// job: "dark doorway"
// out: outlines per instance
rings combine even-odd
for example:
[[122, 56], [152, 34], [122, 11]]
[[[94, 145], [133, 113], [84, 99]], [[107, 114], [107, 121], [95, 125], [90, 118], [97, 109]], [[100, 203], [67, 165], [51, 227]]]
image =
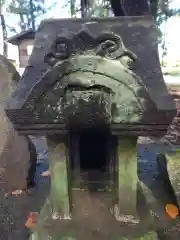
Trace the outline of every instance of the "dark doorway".
[[105, 131], [93, 130], [95, 131], [89, 131], [83, 132], [80, 134], [79, 143], [80, 171], [82, 176], [84, 176], [84, 180], [86, 179], [89, 188], [90, 188], [94, 190], [98, 188], [104, 188], [108, 180], [109, 167], [108, 144], [109, 134]]

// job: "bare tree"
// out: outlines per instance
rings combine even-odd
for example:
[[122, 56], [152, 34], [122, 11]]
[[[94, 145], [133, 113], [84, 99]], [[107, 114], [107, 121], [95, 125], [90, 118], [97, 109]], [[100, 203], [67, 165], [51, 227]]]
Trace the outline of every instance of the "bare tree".
[[70, 8], [71, 16], [72, 18], [76, 16], [76, 0], [70, 0]]
[[21, 31], [23, 31], [32, 28], [35, 32], [36, 28], [37, 18], [38, 17], [42, 15], [46, 12], [45, 3], [44, 5], [44, 0], [12, 0], [10, 4], [9, 5], [9, 12], [18, 16], [19, 16], [20, 20], [19, 27], [20, 25]]
[[5, 0], [0, 0], [0, 18], [2, 31], [3, 37], [3, 54], [6, 58], [7, 56], [7, 45], [6, 41], [7, 37], [7, 32], [5, 19], [3, 10], [5, 5]]

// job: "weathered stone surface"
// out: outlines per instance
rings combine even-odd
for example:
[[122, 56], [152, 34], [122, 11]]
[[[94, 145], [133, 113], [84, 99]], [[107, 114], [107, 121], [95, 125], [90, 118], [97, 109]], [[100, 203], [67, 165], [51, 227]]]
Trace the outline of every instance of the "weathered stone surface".
[[[28, 238], [28, 234], [26, 229], [24, 227], [24, 223], [26, 220], [28, 212], [32, 209], [33, 200], [30, 196], [14, 197], [5, 198], [5, 194], [9, 191], [12, 191], [13, 188], [20, 189], [26, 187], [26, 183], [27, 171], [30, 163], [29, 158], [29, 154], [27, 141], [23, 136], [19, 136], [17, 132], [14, 129], [10, 121], [6, 117], [5, 113], [4, 108], [5, 103], [11, 92], [16, 86], [20, 78], [18, 73], [12, 64], [6, 59], [0, 55], [0, 121], [0, 213], [0, 240], [8, 239], [11, 240], [15, 239], [24, 240]], [[36, 196], [36, 200], [40, 198]]]
[[[89, 187], [87, 193], [82, 194], [72, 187], [72, 181], [70, 167], [73, 162], [73, 156], [79, 151], [81, 160], [87, 161], [87, 157], [79, 149], [67, 154], [69, 146], [69, 133], [61, 143], [61, 130], [70, 130], [75, 122], [79, 123], [80, 129], [84, 122], [92, 122], [98, 120], [101, 124], [105, 122], [112, 127], [118, 128], [119, 132], [111, 131], [114, 135], [122, 135], [126, 134], [140, 136], [143, 131], [148, 136], [160, 132], [166, 131], [175, 113], [175, 106], [164, 83], [157, 54], [157, 42], [154, 22], [149, 17], [137, 18], [119, 18], [88, 21], [83, 19], [77, 20], [48, 20], [42, 23], [36, 38], [33, 52], [18, 89], [12, 96], [7, 109], [7, 113], [14, 125], [19, 130], [27, 134], [39, 134], [43, 130], [47, 136], [51, 134], [56, 136], [48, 136], [51, 166], [51, 193], [42, 210], [32, 238], [43, 239], [67, 237], [82, 239], [81, 230], [85, 231], [87, 239], [114, 238], [117, 233], [117, 239], [123, 234], [120, 230], [120, 222], [125, 218], [119, 217], [123, 209], [128, 216], [129, 221], [138, 225], [141, 235], [142, 230], [138, 220], [132, 218], [132, 209], [136, 214], [137, 192], [137, 180], [136, 147], [128, 141], [122, 141], [122, 149], [116, 154], [117, 144], [115, 140], [113, 146], [109, 146], [108, 152], [114, 149], [114, 153], [109, 156], [110, 161], [105, 166], [110, 176], [108, 180], [108, 186], [105, 191], [111, 191], [112, 202], [116, 202], [118, 197], [119, 208], [112, 208], [103, 201], [107, 198], [101, 193], [96, 198]], [[95, 186], [89, 167], [88, 169], [90, 178], [86, 180], [88, 186]], [[98, 216], [94, 221], [94, 214], [90, 212], [92, 205]], [[103, 154], [97, 159], [91, 154], [91, 162], [99, 161]], [[96, 134], [91, 144], [99, 146], [101, 144], [95, 142]], [[87, 148], [88, 157], [91, 151], [97, 154], [93, 149]], [[78, 168], [83, 172], [83, 167], [79, 164]], [[118, 169], [116, 155], [118, 155], [119, 168]], [[85, 215], [81, 211], [85, 206]], [[114, 184], [112, 190], [108, 187]], [[84, 203], [78, 200], [83, 198]], [[127, 203], [133, 206], [128, 208]], [[129, 149], [134, 149], [132, 154]], [[142, 171], [146, 176], [147, 171]], [[127, 198], [128, 193], [132, 198]], [[128, 229], [127, 234], [132, 234]], [[115, 188], [118, 181], [118, 189]], [[86, 211], [89, 215], [86, 219]], [[148, 228], [151, 224], [147, 222]], [[132, 229], [128, 224], [127, 228]], [[104, 150], [107, 145], [103, 145]], [[89, 202], [84, 200], [84, 196]]]
[[[33, 52], [29, 61], [29, 65], [22, 76], [21, 83], [9, 102], [7, 109], [7, 114], [18, 130], [32, 134], [36, 133], [43, 134], [48, 131], [56, 133], [67, 129], [67, 123], [72, 122], [81, 124], [85, 122], [93, 122], [99, 118], [101, 122], [110, 123], [113, 132], [118, 131], [119, 134], [144, 135], [148, 136], [163, 133], [171, 122], [176, 112], [175, 106], [164, 82], [157, 53], [157, 41], [154, 22], [151, 17], [123, 17], [112, 19], [100, 19], [90, 21], [86, 19], [70, 20], [47, 20], [42, 23], [37, 33]], [[105, 106], [104, 110], [100, 112], [97, 106], [101, 109]], [[95, 111], [90, 110], [96, 106]], [[73, 119], [70, 122], [70, 114]]]
[[0, 113], [0, 176], [0, 180], [1, 190], [7, 191], [8, 190], [12, 190], [12, 188], [24, 188], [26, 184], [27, 171], [29, 163], [29, 154], [27, 142], [23, 136], [19, 136], [17, 132], [14, 129], [11, 123], [6, 116], [4, 109], [4, 107], [9, 96], [14, 89], [17, 83], [20, 78], [16, 70], [12, 64], [6, 59], [0, 55]]

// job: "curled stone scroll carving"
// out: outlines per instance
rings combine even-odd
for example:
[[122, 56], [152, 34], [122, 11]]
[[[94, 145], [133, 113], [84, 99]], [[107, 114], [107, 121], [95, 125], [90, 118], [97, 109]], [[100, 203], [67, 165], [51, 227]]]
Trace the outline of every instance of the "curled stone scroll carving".
[[110, 33], [104, 33], [97, 37], [95, 37], [89, 32], [84, 30], [80, 30], [77, 34], [72, 34], [68, 37], [70, 38], [59, 36], [53, 44], [50, 51], [45, 55], [45, 62], [49, 63], [49, 65], [54, 66], [58, 62], [74, 56], [77, 54], [89, 54], [99, 56], [110, 59], [114, 60], [119, 59], [126, 57], [126, 66], [124, 67], [132, 68], [133, 64], [138, 60], [137, 56], [132, 52], [130, 50], [126, 49], [120, 36], [116, 34]]

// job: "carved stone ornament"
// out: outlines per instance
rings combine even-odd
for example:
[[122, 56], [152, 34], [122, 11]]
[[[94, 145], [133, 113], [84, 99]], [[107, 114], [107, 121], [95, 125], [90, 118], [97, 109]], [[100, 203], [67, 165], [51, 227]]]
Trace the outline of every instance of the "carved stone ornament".
[[[136, 239], [147, 233], [144, 239], [149, 236], [148, 232], [152, 225], [149, 213], [138, 214], [138, 188], [144, 188], [138, 177], [137, 154], [137, 138], [142, 135], [151, 136], [164, 134], [176, 112], [175, 106], [163, 80], [157, 53], [157, 42], [154, 23], [151, 17], [124, 17], [109, 19], [74, 19], [62, 20], [58, 19], [48, 20], [42, 23], [37, 33], [32, 54], [27, 67], [18, 87], [11, 97], [6, 110], [8, 116], [18, 131], [23, 134], [35, 135], [37, 134], [46, 135], [48, 140], [48, 151], [51, 175], [51, 191], [44, 205], [30, 239], [63, 239], [67, 238], [80, 239], [117, 239], [121, 236]], [[146, 202], [151, 208], [153, 194], [146, 194], [147, 198], [139, 203]], [[87, 127], [91, 131], [79, 131]], [[107, 131], [102, 131], [105, 126]], [[102, 158], [105, 162], [101, 165]]]
[[[144, 87], [142, 82], [131, 70], [137, 59], [136, 55], [124, 47], [121, 37], [112, 33], [103, 33], [95, 38], [91, 33], [85, 30], [82, 30], [68, 38], [58, 36], [50, 51], [45, 57], [45, 61], [54, 67], [51, 73], [56, 74], [60, 81], [56, 82], [50, 92], [49, 92], [38, 100], [41, 106], [44, 102], [46, 106], [45, 112], [51, 111], [53, 115], [55, 110], [54, 122], [61, 120], [69, 121], [74, 124], [76, 123], [81, 125], [87, 122], [89, 126], [92, 122], [105, 121], [106, 123], [115, 122], [138, 122], [146, 107], [144, 98], [138, 98], [137, 92]], [[57, 96], [55, 101], [47, 98], [54, 95]], [[126, 91], [127, 95], [121, 98], [123, 91]], [[47, 73], [43, 78], [47, 78]]]
[[113, 33], [104, 32], [95, 38], [87, 29], [83, 29], [76, 34], [72, 34], [68, 37], [58, 36], [50, 51], [45, 56], [45, 62], [52, 66], [56, 65], [60, 61], [65, 60], [72, 57], [76, 55], [89, 55], [98, 56], [109, 59], [114, 60], [121, 59], [126, 56], [125, 61], [122, 61], [126, 68], [132, 69], [133, 65], [137, 59], [137, 57], [134, 53], [127, 49], [125, 47], [120, 36]]
[[[45, 49], [43, 58], [48, 70], [45, 72], [26, 94], [22, 103], [15, 102], [20, 105], [14, 112], [13, 109], [6, 111], [16, 124], [20, 124], [20, 120], [14, 115], [23, 114], [23, 125], [27, 125], [37, 124], [43, 128], [42, 124], [46, 124], [47, 128], [67, 129], [67, 127], [90, 127], [94, 125], [108, 125], [116, 129], [124, 129], [125, 132], [130, 130], [133, 131], [138, 129], [138, 132], [144, 131], [144, 124], [149, 134], [152, 130], [152, 125], [161, 130], [166, 129], [175, 113], [175, 108], [170, 99], [167, 101], [166, 108], [158, 99], [159, 97], [154, 90], [154, 93], [145, 81], [142, 72], [146, 70], [143, 64], [142, 59], [124, 44], [121, 35], [114, 31], [108, 28], [96, 34], [91, 31], [89, 26], [91, 22], [85, 25], [81, 25], [80, 30], [74, 32], [69, 30], [56, 35], [49, 48]], [[35, 43], [35, 49], [30, 60], [31, 63], [24, 74], [24, 79], [27, 77], [32, 79], [33, 75], [29, 76], [31, 71], [37, 79], [36, 67], [33, 63], [33, 59], [40, 48], [38, 36]], [[161, 82], [162, 93], [164, 90], [164, 97], [166, 90]], [[162, 126], [162, 120], [166, 119]]]

